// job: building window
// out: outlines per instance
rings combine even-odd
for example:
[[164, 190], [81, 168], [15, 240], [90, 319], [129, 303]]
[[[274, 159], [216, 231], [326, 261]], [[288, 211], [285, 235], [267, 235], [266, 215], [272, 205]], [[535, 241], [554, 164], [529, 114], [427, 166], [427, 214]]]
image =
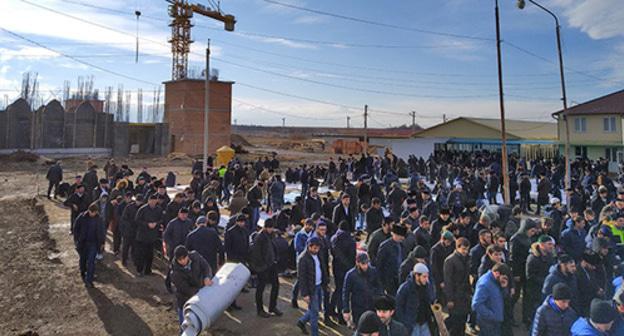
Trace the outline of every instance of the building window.
[[586, 118], [582, 117], [580, 117], [574, 119], [575, 123], [575, 132], [578, 133], [585, 133], [586, 131]]
[[604, 118], [603, 119], [603, 128], [604, 132], [616, 132], [616, 118], [614, 117], [606, 117]]
[[587, 147], [585, 146], [575, 146], [575, 156], [578, 158], [586, 158], [587, 156]]
[[606, 147], [605, 150], [605, 158], [610, 162], [617, 162], [618, 160], [618, 152], [616, 147]]

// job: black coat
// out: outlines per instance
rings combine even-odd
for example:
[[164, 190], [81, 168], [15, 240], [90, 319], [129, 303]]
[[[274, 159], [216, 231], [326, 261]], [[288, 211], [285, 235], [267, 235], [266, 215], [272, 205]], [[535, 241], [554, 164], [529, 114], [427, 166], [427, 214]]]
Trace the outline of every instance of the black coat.
[[355, 267], [348, 271], [344, 280], [342, 293], [343, 313], [352, 313], [354, 321], [363, 313], [368, 310], [374, 310], [374, 301], [375, 297], [383, 294], [383, 290], [379, 275], [375, 267], [369, 266], [367, 271], [363, 272]]
[[336, 278], [343, 278], [347, 271], [355, 266], [356, 246], [356, 242], [351, 236], [349, 232], [338, 230], [336, 234], [331, 239], [331, 250], [333, 257], [332, 265], [333, 273]]
[[384, 220], [384, 216], [382, 208], [377, 209], [372, 206], [366, 213], [366, 231], [368, 234], [368, 239], [370, 239], [370, 235], [376, 230], [380, 228]]
[[[301, 254], [298, 261], [297, 274], [300, 293], [301, 297], [313, 296], [315, 292], [316, 282], [316, 269], [315, 262], [312, 255], [307, 250]], [[317, 255], [321, 272], [321, 287], [326, 288], [328, 281], [328, 271], [321, 256]]]
[[376, 264], [383, 282], [385, 289], [389, 295], [394, 295], [400, 284], [399, 281], [399, 272], [400, 266], [406, 254], [404, 252], [401, 244], [389, 238], [380, 245], [376, 258]]
[[249, 253], [249, 234], [246, 227], [242, 227], [237, 225], [234, 225], [225, 232], [225, 251], [228, 261], [235, 262], [244, 262], [247, 260]]
[[454, 244], [449, 244], [451, 245], [445, 247], [439, 240], [432, 248], [430, 254], [430, 266], [431, 273], [430, 273], [434, 280], [437, 287], [442, 282], [444, 282], [444, 266], [446, 258], [453, 253], [454, 249]]
[[74, 239], [76, 247], [79, 252], [83, 250], [86, 247], [96, 245], [98, 248], [104, 244], [105, 240], [106, 228], [102, 220], [101, 216], [97, 215], [95, 217], [91, 217], [88, 212], [84, 212], [78, 216], [75, 222], [74, 233]]
[[167, 253], [169, 257], [173, 256], [173, 250], [179, 245], [184, 245], [188, 233], [192, 230], [193, 224], [190, 220], [181, 221], [178, 217], [169, 222], [163, 234], [163, 239], [167, 246]]
[[[153, 208], [148, 205], [150, 204], [144, 204], [137, 212], [135, 220], [137, 224], [137, 232], [136, 239], [138, 242], [149, 243], [153, 243], [158, 240], [159, 226], [162, 225], [163, 219], [163, 214], [162, 210], [158, 205]], [[149, 228], [148, 224], [154, 222], [158, 224], [153, 228]]]
[[253, 271], [260, 273], [265, 271], [272, 267], [274, 267], [277, 262], [277, 257], [275, 252], [275, 248], [272, 241], [273, 239], [271, 235], [264, 231], [262, 231], [253, 236], [253, 245], [251, 246], [250, 257], [250, 265]]
[[60, 165], [56, 164], [53, 164], [48, 170], [46, 177], [49, 181], [54, 182], [59, 182], [63, 180], [63, 171]]
[[224, 250], [223, 245], [216, 230], [213, 228], [205, 226], [200, 226], [189, 233], [186, 238], [185, 245], [189, 251], [195, 250], [203, 256], [213, 269], [218, 269], [218, 260], [223, 261], [224, 257]]
[[469, 280], [470, 271], [469, 266], [469, 256], [463, 256], [459, 253], [455, 252], [446, 259], [444, 263], [444, 293], [447, 301], [455, 304], [454, 310], [455, 309], [462, 312], [470, 312], [470, 304], [471, 288]]
[[341, 220], [346, 220], [349, 224], [349, 232], [352, 232], [354, 229], [355, 220], [354, 219], [354, 214], [352, 210], [353, 209], [348, 209], [348, 213], [349, 214], [345, 213], [345, 209], [341, 202], [339, 204], [334, 207], [333, 213], [332, 220], [336, 225], [340, 225]]
[[182, 308], [186, 302], [202, 288], [204, 279], [213, 277], [212, 270], [206, 260], [198, 253], [194, 251], [189, 252], [190, 263], [190, 267], [182, 267], [175, 259], [172, 263], [171, 281], [175, 288], [176, 299], [178, 308]]
[[577, 313], [571, 307], [564, 311], [562, 311], [557, 307], [553, 307], [554, 303], [550, 303], [551, 296], [548, 296], [544, 301], [542, 305], [538, 308], [533, 321], [533, 328], [532, 335], [547, 336], [557, 336], [570, 334], [571, 327], [577, 319]]
[[121, 222], [120, 226], [122, 235], [125, 239], [135, 240], [137, 229], [136, 214], [140, 206], [135, 202], [133, 201], [126, 206], [123, 211], [121, 218]]
[[[80, 195], [74, 192], [71, 196], [64, 201], [64, 205], [71, 208], [71, 219], [74, 223], [78, 215], [87, 210], [89, 206], [89, 198], [86, 194]], [[78, 210], [74, 209], [73, 205], [76, 205], [77, 209]]]
[[319, 197], [314, 198], [308, 197], [307, 197], [304, 203], [306, 217], [311, 217], [313, 213], [318, 213], [320, 216], [322, 213], [322, 203]]

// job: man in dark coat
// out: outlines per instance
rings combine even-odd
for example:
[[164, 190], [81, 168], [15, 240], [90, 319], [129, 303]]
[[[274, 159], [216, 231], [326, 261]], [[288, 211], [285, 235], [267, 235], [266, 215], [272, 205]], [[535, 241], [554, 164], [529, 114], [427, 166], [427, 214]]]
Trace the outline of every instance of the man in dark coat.
[[277, 307], [277, 300], [279, 292], [279, 283], [276, 265], [278, 260], [273, 242], [273, 236], [274, 224], [272, 218], [267, 218], [261, 231], [254, 236], [250, 254], [250, 264], [251, 268], [258, 276], [258, 283], [256, 288], [255, 299], [258, 316], [265, 318], [272, 316], [264, 310], [263, 299], [264, 290], [267, 284], [271, 284], [271, 289], [269, 305], [269, 312], [281, 317], [282, 313]]
[[391, 189], [387, 196], [387, 201], [388, 201], [392, 216], [396, 218], [400, 218], [402, 210], [403, 203], [407, 198], [407, 193], [400, 187], [399, 183], [395, 182], [391, 184]]
[[331, 251], [333, 258], [332, 263], [332, 267], [334, 278], [334, 283], [337, 284], [330, 303], [329, 314], [331, 315], [338, 316], [338, 322], [342, 324], [346, 324], [341, 314], [337, 314], [342, 311], [343, 307], [342, 300], [342, 291], [345, 277], [347, 272], [354, 267], [355, 263], [356, 249], [356, 243], [348, 230], [350, 229], [350, 225], [345, 219], [339, 223], [339, 228], [338, 230], [331, 239]]
[[252, 211], [250, 222], [250, 227], [248, 228], [251, 233], [256, 231], [258, 221], [260, 217], [260, 209], [262, 205], [261, 202], [263, 198], [262, 191], [264, 184], [262, 181], [257, 181], [257, 183], [248, 191], [246, 196], [248, 203], [249, 207]]
[[323, 293], [323, 289], [329, 283], [328, 270], [325, 266], [326, 265], [321, 259], [319, 253], [321, 246], [321, 240], [317, 237], [313, 237], [308, 240], [306, 251], [300, 255], [298, 262], [298, 278], [300, 293], [304, 300], [308, 304], [308, 308], [306, 312], [297, 322], [297, 326], [307, 335], [306, 323], [310, 323], [312, 336], [318, 336], [319, 331], [318, 324], [319, 311], [321, 306]]
[[173, 219], [168, 223], [166, 228], [163, 234], [163, 239], [166, 245], [167, 255], [170, 261], [172, 261], [173, 253], [174, 249], [179, 245], [184, 245], [187, 235], [191, 231], [193, 223], [188, 219], [188, 212], [189, 212], [187, 208], [180, 208], [178, 211], [177, 218]]
[[433, 240], [430, 232], [430, 228], [431, 226], [429, 218], [423, 215], [419, 220], [419, 225], [414, 232], [414, 236], [416, 240], [416, 244], [423, 247], [427, 251], [431, 249]]
[[348, 224], [347, 232], [353, 232], [355, 223], [355, 215], [352, 210], [350, 206], [351, 198], [349, 194], [345, 193], [341, 196], [341, 203], [335, 206], [333, 210], [332, 223], [341, 223], [344, 219]]
[[246, 263], [249, 255], [249, 234], [246, 227], [246, 223], [247, 219], [245, 215], [240, 214], [235, 217], [235, 225], [231, 226], [225, 233], [224, 241], [225, 243], [225, 251], [228, 262], [239, 263]]
[[158, 240], [158, 233], [163, 220], [163, 210], [157, 205], [158, 201], [158, 197], [152, 194], [149, 198], [148, 203], [142, 206], [138, 211], [136, 215], [137, 228], [136, 243], [135, 241], [136, 250], [137, 272], [139, 273], [139, 277], [152, 274], [151, 269], [155, 244]]
[[211, 279], [213, 275], [210, 267], [206, 260], [198, 253], [194, 251], [189, 252], [184, 245], [178, 245], [172, 254], [174, 258], [171, 263], [171, 283], [175, 286], [176, 306], [180, 324], [184, 321], [183, 312], [183, 305], [204, 286], [211, 286], [213, 283]]
[[414, 266], [414, 268], [409, 277], [399, 288], [396, 297], [397, 308], [396, 313], [396, 319], [402, 323], [408, 330], [408, 333], [414, 335], [431, 335], [429, 325], [433, 320], [433, 313], [431, 309], [431, 304], [433, 304], [436, 298], [434, 286], [429, 279], [429, 270], [426, 265], [419, 263]]
[[[82, 180], [82, 184], [85, 186], [85, 190], [88, 194], [88, 198], [91, 199], [91, 193], [93, 189], [97, 187], [98, 184], [97, 167], [98, 166], [94, 165], [90, 167], [89, 167]], [[92, 200], [96, 200], [98, 199], [94, 199]]]
[[571, 289], [565, 284], [561, 283], [554, 286], [552, 295], [550, 295], [544, 300], [542, 305], [538, 308], [533, 321], [531, 336], [553, 336], [568, 335], [573, 324], [576, 320], [578, 316], [574, 309], [570, 307], [570, 301], [572, 297]]
[[470, 272], [468, 252], [469, 253], [470, 244], [467, 239], [462, 237], [456, 240], [455, 245], [455, 252], [444, 260], [443, 283], [443, 289], [445, 296], [446, 304], [449, 312], [449, 316], [445, 322], [447, 328], [451, 336], [465, 335], [465, 329], [466, 319], [470, 311], [470, 299], [472, 290], [469, 278]]
[[555, 243], [554, 239], [549, 236], [543, 235], [538, 238], [538, 241], [531, 246], [531, 250], [526, 262], [526, 290], [523, 299], [523, 315], [529, 317], [529, 321], [534, 314], [542, 301], [542, 296], [541, 292], [545, 279], [549, 272], [550, 267], [556, 262], [554, 255]]
[[558, 283], [564, 283], [571, 289], [572, 293], [571, 304], [575, 311], [578, 310], [578, 295], [579, 291], [578, 282], [576, 275], [577, 268], [574, 259], [564, 253], [563, 255], [558, 256], [558, 264], [551, 266], [549, 275], [546, 277], [542, 291], [543, 296], [545, 297], [551, 294], [554, 286]]
[[186, 238], [185, 245], [188, 250], [194, 250], [200, 253], [210, 265], [212, 269], [217, 270], [224, 260], [224, 251], [223, 244], [216, 229], [219, 218], [215, 212], [211, 211], [205, 218], [199, 217], [196, 223], [197, 224], [197, 228], [189, 233]]
[[352, 320], [354, 325], [365, 311], [374, 309], [374, 297], [384, 294], [378, 273], [374, 266], [369, 265], [369, 259], [367, 253], [361, 253], [356, 256], [356, 266], [347, 272], [345, 278], [342, 293], [342, 297], [343, 307], [342, 311], [344, 320], [347, 321]]
[[[511, 248], [510, 261], [510, 265], [512, 269], [515, 292], [512, 299], [514, 305], [520, 297], [521, 292], [523, 292], [523, 297], [527, 297], [526, 290], [526, 264], [530, 249], [533, 237], [538, 233], [538, 226], [537, 222], [530, 218], [526, 218], [521, 223], [520, 229], [518, 231], [510, 240]], [[524, 314], [522, 318], [525, 325], [530, 325], [531, 321], [531, 317]]]
[[46, 179], [50, 182], [48, 188], [46, 195], [49, 200], [50, 198], [50, 192], [54, 186], [54, 199], [56, 199], [59, 192], [59, 185], [63, 178], [63, 172], [60, 161], [56, 161], [55, 164], [50, 167], [46, 175]]
[[381, 203], [380, 198], [374, 197], [371, 202], [371, 206], [366, 213], [366, 226], [367, 238], [367, 242], [370, 241], [371, 236], [376, 230], [380, 228], [384, 220], [383, 210], [381, 207]]
[[407, 329], [404, 325], [393, 317], [396, 309], [395, 301], [391, 296], [384, 295], [377, 298], [375, 302], [375, 310], [378, 316], [382, 322], [382, 326], [379, 333], [380, 336], [409, 336]]
[[[455, 249], [455, 238], [450, 231], [445, 231], [440, 239], [432, 248], [430, 252], [430, 273], [433, 279], [433, 282], [436, 287], [436, 292], [442, 294], [444, 286], [444, 266], [446, 258], [452, 254]], [[443, 303], [445, 298], [440, 298]]]
[[372, 233], [367, 243], [367, 252], [372, 264], [376, 266], [376, 258], [379, 247], [384, 241], [390, 238], [392, 226], [394, 225], [394, 219], [391, 217], [386, 217], [381, 227]]
[[130, 202], [125, 208], [121, 217], [121, 226], [120, 226], [122, 237], [122, 265], [127, 267], [127, 262], [129, 255], [131, 249], [132, 251], [132, 256], [135, 263], [136, 263], [136, 258], [135, 241], [137, 229], [136, 215], [140, 207], [142, 207], [144, 203], [144, 199], [142, 195], [137, 195], [134, 201]]
[[106, 229], [102, 220], [99, 214], [99, 208], [97, 204], [91, 204], [87, 211], [83, 212], [76, 220], [74, 231], [74, 239], [75, 245], [80, 257], [79, 264], [82, 278], [88, 288], [93, 288], [93, 281], [94, 277], [96, 256], [99, 250], [104, 246]]
[[538, 215], [540, 214], [541, 207], [546, 205], [549, 201], [549, 194], [551, 191], [551, 184], [550, 180], [546, 177], [544, 173], [540, 173], [540, 180], [537, 187], [538, 194], [537, 199], [537, 206], [535, 214]]
[[317, 187], [310, 187], [309, 194], [306, 198], [304, 202], [305, 216], [309, 218], [315, 213], [321, 213], [322, 209], [322, 203], [318, 195]]
[[376, 264], [378, 268], [386, 294], [392, 296], [396, 295], [399, 285], [399, 269], [402, 262], [409, 251], [403, 251], [402, 241], [405, 239], [406, 231], [405, 226], [395, 224], [392, 228], [391, 234], [391, 238], [383, 242], [380, 246], [376, 258]]
[[67, 198], [63, 204], [68, 207], [70, 207], [71, 214], [70, 219], [70, 233], [74, 234], [74, 227], [75, 221], [79, 214], [87, 210], [89, 206], [89, 197], [85, 193], [85, 186], [81, 184], [78, 184], [75, 191], [69, 198]]

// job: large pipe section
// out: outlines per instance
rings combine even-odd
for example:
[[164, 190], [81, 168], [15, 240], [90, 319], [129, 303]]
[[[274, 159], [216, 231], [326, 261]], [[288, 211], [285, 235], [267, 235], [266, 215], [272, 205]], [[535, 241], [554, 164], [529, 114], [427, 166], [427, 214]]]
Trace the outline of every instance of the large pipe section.
[[249, 269], [242, 264], [238, 263], [227, 263], [222, 266], [213, 279], [213, 285], [204, 287], [194, 296], [187, 301], [184, 306], [184, 321], [181, 327], [183, 336], [195, 336], [205, 329], [209, 328], [232, 303], [240, 293], [243, 288], [251, 276]]

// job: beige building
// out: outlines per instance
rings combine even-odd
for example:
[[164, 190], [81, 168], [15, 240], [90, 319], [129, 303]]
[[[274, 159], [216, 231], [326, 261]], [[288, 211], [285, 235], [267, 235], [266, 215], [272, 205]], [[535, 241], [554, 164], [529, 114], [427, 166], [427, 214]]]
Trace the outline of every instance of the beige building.
[[[569, 108], [567, 112], [567, 122], [569, 129], [570, 152], [572, 157], [595, 159], [604, 158], [613, 163], [620, 162], [624, 159], [624, 135], [623, 131], [624, 99], [624, 89]], [[558, 135], [561, 153], [564, 153], [564, 146], [566, 138], [566, 123], [562, 117], [563, 110], [553, 114], [558, 120]]]

